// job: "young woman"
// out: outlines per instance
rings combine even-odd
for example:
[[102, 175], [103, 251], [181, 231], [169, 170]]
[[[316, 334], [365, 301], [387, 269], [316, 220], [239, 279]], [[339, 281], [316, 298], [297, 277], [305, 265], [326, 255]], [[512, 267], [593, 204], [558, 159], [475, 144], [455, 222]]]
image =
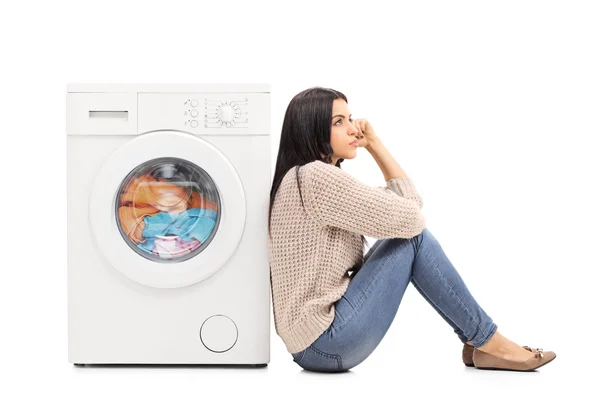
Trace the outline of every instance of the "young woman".
[[[392, 322], [409, 282], [454, 330], [463, 345], [463, 363], [482, 369], [534, 370], [556, 358], [555, 352], [519, 345], [501, 335], [493, 321], [476, 301], [436, 239], [426, 227], [421, 209], [423, 201], [414, 184], [391, 155], [366, 119], [352, 120], [345, 94], [331, 89], [314, 87], [297, 94], [286, 109], [270, 198], [269, 219], [269, 250], [273, 304], [276, 329], [296, 363], [306, 370], [325, 372], [345, 371], [363, 362], [379, 344]], [[358, 147], [363, 147], [375, 159], [386, 180], [386, 187], [369, 187], [340, 169], [342, 161], [356, 157]], [[363, 252], [366, 242], [364, 235], [379, 239], [364, 256]]]

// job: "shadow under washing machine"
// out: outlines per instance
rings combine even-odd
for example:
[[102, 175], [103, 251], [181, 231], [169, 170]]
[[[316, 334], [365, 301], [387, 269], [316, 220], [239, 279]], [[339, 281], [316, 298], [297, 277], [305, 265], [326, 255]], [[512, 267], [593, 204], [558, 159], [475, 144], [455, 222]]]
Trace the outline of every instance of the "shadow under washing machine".
[[68, 361], [77, 365], [90, 364], [226, 364], [264, 366], [270, 361], [270, 285], [267, 225], [270, 185], [270, 85], [263, 84], [68, 84], [67, 88], [68, 276]]

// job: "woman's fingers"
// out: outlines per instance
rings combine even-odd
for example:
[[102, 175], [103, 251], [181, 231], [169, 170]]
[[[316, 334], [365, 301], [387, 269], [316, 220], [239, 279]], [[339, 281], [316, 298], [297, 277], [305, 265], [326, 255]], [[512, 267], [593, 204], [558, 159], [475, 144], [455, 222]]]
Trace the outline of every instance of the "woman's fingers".
[[362, 138], [364, 135], [364, 128], [363, 121], [364, 120], [358, 119], [354, 121], [355, 123], [355, 125], [358, 130], [358, 138]]

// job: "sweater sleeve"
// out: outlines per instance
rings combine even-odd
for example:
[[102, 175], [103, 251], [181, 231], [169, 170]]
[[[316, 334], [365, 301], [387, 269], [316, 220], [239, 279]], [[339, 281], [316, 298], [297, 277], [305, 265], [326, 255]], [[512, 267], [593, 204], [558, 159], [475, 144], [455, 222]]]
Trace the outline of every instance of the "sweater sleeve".
[[419, 193], [418, 193], [414, 184], [410, 178], [406, 177], [407, 178], [393, 178], [386, 182], [386, 186], [377, 186], [376, 188], [380, 190], [386, 191], [390, 190], [400, 196], [416, 201], [421, 210], [423, 206], [423, 200]]
[[336, 227], [367, 236], [379, 239], [396, 237], [403, 238], [411, 238], [421, 233], [425, 227], [424, 217], [421, 211], [421, 201], [415, 187], [409, 178], [397, 178], [389, 180], [385, 189], [366, 185], [339, 168], [320, 161], [315, 161], [302, 166], [299, 173], [301, 188], [301, 193], [307, 213], [322, 225]]

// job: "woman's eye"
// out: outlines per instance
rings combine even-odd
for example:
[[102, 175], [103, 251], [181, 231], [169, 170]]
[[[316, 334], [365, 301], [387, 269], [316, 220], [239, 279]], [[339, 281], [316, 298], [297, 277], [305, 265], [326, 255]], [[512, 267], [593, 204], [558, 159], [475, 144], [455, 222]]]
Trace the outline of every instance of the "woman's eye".
[[[335, 125], [336, 125], [340, 122], [342, 122], [342, 120], [337, 120], [339, 121], [336, 121]], [[350, 117], [349, 121], [352, 122], [355, 120], [351, 118]]]

